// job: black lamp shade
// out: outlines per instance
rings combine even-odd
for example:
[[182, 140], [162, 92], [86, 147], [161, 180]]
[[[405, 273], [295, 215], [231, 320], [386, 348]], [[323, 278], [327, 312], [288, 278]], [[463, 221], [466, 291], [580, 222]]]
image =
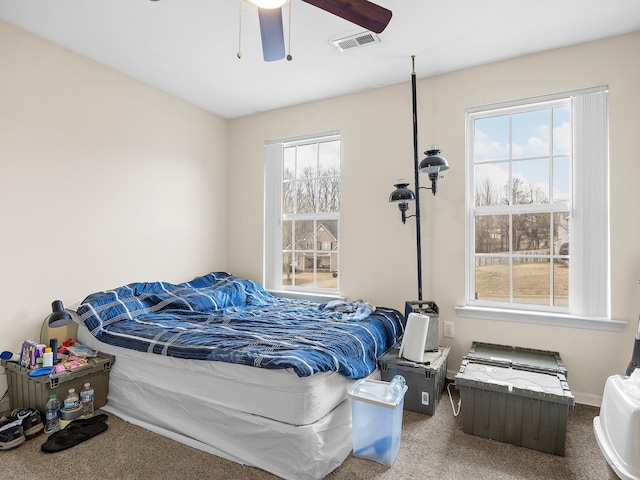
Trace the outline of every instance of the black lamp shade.
[[420, 162], [419, 169], [420, 173], [437, 173], [449, 169], [448, 161], [443, 157], [439, 155], [440, 150], [434, 147], [429, 149], [424, 153], [428, 156]]
[[407, 183], [399, 183], [394, 185], [397, 188], [392, 193], [389, 198], [389, 202], [397, 202], [406, 203], [407, 201], [411, 201], [415, 200], [415, 195], [413, 191], [407, 188], [409, 184]]
[[63, 302], [59, 300], [55, 300], [52, 304], [52, 314], [48, 318], [48, 326], [52, 328], [56, 328], [64, 326], [70, 324], [72, 321], [72, 317], [68, 312], [64, 310]]

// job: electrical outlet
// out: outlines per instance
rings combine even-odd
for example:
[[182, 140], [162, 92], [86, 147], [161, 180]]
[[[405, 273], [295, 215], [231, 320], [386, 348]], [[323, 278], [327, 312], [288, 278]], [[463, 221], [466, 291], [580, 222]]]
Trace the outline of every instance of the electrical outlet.
[[447, 338], [454, 338], [455, 336], [454, 322], [448, 321], [444, 321], [446, 322], [443, 322], [444, 327], [444, 331], [443, 336]]

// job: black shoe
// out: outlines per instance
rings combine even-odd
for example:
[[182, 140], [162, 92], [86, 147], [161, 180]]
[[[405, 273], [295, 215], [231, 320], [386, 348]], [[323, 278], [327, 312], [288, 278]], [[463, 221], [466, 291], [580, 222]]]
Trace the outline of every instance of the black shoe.
[[17, 421], [21, 421], [25, 437], [29, 438], [35, 435], [44, 429], [44, 425], [41, 418], [39, 411], [31, 408], [27, 408], [23, 409], [14, 409], [10, 417], [9, 418]]
[[93, 423], [77, 424], [73, 426], [73, 421], [63, 429], [53, 433], [41, 447], [42, 452], [53, 453], [65, 450], [85, 441], [107, 430], [108, 426], [106, 422], [99, 420]]
[[25, 438], [21, 420], [15, 420], [12, 418], [3, 417], [0, 421], [0, 450], [8, 450], [16, 447], [25, 442]]

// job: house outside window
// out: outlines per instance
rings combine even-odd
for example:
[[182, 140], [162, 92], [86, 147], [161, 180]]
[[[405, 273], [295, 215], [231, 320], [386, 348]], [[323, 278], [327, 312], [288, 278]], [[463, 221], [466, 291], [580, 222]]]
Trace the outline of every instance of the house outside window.
[[569, 221], [571, 189], [571, 131], [570, 98], [557, 101], [489, 111], [473, 115], [473, 156], [474, 194], [472, 210], [474, 218], [474, 255], [473, 294], [474, 300], [485, 300], [489, 303], [531, 305], [567, 308], [569, 300]]
[[458, 309], [458, 315], [542, 323], [565, 322], [579, 327], [582, 320], [610, 320], [609, 228], [607, 87], [591, 89], [468, 109], [467, 114], [467, 142], [466, 305]]
[[265, 284], [269, 289], [334, 294], [339, 293], [339, 230], [341, 181], [340, 176], [340, 135], [336, 131], [327, 134], [272, 142], [266, 145], [265, 194]]

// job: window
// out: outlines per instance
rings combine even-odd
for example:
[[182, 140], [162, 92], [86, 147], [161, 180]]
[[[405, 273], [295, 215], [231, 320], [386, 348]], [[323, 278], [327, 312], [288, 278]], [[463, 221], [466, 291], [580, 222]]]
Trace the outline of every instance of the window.
[[473, 298], [497, 304], [513, 304], [558, 307], [568, 307], [569, 291], [569, 202], [571, 194], [571, 128], [570, 99], [564, 99], [548, 103], [494, 110], [473, 115], [473, 155], [474, 195], [472, 208], [474, 220], [474, 249]]
[[270, 289], [335, 294], [339, 291], [339, 229], [341, 180], [340, 175], [340, 151], [341, 143], [339, 133], [333, 132], [329, 134], [272, 142], [266, 145], [265, 184], [265, 286]]
[[476, 316], [484, 308], [493, 313], [508, 310], [510, 316], [518, 312], [525, 313], [517, 321], [535, 321], [535, 315], [545, 314], [544, 323], [564, 319], [610, 319], [609, 292], [608, 159], [607, 90], [605, 87], [467, 110], [467, 246], [466, 305], [471, 314], [458, 309], [459, 315]]

